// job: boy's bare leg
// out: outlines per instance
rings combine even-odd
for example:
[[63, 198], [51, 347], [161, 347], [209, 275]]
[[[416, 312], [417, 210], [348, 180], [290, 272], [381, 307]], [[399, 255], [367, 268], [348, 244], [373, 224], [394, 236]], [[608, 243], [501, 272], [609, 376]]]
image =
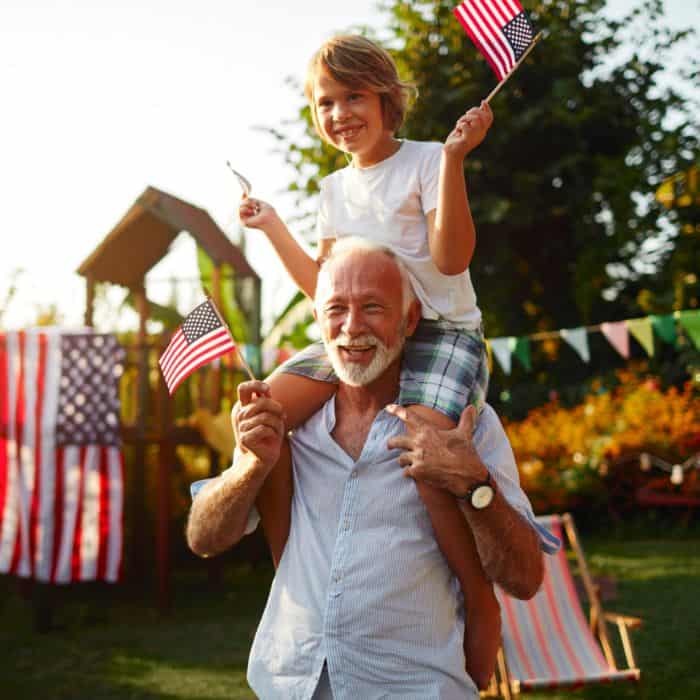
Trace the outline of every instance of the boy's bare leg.
[[293, 491], [291, 452], [288, 439], [285, 438], [278, 462], [268, 476], [260, 490], [256, 502], [256, 507], [260, 515], [262, 527], [270, 550], [275, 568], [278, 567], [289, 533], [291, 518], [291, 506]]
[[[291, 500], [293, 492], [292, 463], [288, 440], [285, 439], [279, 460], [268, 476], [258, 496], [256, 503], [275, 568], [279, 564], [289, 533], [291, 514]], [[302, 376], [283, 373], [275, 373], [265, 380], [270, 387], [272, 397], [282, 405], [286, 415], [286, 426], [288, 430], [298, 427], [319, 410], [336, 391], [338, 385], [314, 380]]]
[[[500, 608], [491, 583], [485, 575], [471, 530], [456, 500], [450, 493], [424, 483], [416, 482], [419, 494], [428, 511], [437, 541], [451, 569], [459, 581], [464, 598], [465, 616], [465, 631], [464, 644], [466, 670], [479, 689], [486, 688], [495, 668], [497, 654], [501, 643], [501, 627]], [[423, 406], [413, 405], [410, 410], [444, 430], [454, 428], [456, 424], [443, 414]]]
[[326, 403], [337, 390], [337, 384], [320, 381], [299, 375], [280, 372], [275, 372], [264, 381], [269, 385], [272, 398], [281, 404], [285, 412], [287, 429], [291, 430], [301, 425], [312, 416]]

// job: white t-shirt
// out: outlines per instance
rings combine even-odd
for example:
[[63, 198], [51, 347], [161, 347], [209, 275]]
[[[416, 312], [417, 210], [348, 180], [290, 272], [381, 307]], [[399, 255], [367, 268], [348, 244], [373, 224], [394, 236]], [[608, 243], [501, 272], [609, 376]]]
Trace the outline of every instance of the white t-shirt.
[[453, 276], [444, 275], [437, 269], [430, 255], [426, 214], [437, 207], [439, 171], [442, 148], [440, 143], [403, 140], [398, 152], [377, 164], [366, 168], [348, 166], [322, 179], [317, 229], [319, 240], [354, 235], [373, 240], [390, 248], [408, 268], [414, 290], [423, 307], [423, 317], [429, 319], [444, 319], [469, 330], [480, 327], [481, 317], [468, 270]]

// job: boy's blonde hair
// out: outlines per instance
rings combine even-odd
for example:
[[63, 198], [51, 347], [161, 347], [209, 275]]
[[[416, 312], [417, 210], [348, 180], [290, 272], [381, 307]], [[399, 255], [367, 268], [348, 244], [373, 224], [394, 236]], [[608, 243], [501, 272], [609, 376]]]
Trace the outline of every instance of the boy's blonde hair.
[[335, 37], [325, 42], [311, 59], [307, 72], [305, 84], [305, 93], [310, 105], [313, 122], [318, 133], [322, 136], [317, 113], [314, 94], [314, 85], [320, 73], [326, 70], [335, 81], [354, 89], [370, 90], [380, 96], [384, 125], [394, 133], [402, 126], [410, 99], [417, 94], [415, 86], [400, 79], [395, 62], [387, 51], [368, 39], [358, 35], [344, 35]]

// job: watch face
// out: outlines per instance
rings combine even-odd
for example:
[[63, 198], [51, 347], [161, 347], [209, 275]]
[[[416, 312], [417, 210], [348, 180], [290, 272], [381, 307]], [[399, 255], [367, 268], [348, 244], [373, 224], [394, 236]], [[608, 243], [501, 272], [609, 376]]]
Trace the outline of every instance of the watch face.
[[493, 488], [489, 485], [485, 484], [476, 488], [473, 492], [471, 498], [471, 503], [474, 508], [479, 509], [486, 508], [492, 501], [494, 494]]

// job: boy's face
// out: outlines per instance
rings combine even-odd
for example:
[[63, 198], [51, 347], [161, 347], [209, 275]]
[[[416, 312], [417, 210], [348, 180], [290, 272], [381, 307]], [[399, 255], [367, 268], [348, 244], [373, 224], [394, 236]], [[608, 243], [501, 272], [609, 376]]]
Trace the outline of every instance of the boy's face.
[[314, 95], [315, 107], [322, 138], [338, 149], [359, 157], [368, 156], [383, 147], [393, 138], [393, 134], [385, 128], [380, 95], [367, 89], [351, 88], [337, 81], [326, 71], [321, 71], [314, 84]]

